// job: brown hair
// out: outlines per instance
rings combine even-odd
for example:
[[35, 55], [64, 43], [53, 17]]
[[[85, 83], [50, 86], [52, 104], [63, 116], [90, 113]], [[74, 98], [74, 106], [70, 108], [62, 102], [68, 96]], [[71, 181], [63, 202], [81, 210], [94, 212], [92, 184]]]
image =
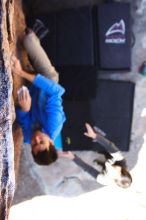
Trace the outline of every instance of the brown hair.
[[35, 155], [32, 151], [33, 158], [36, 163], [40, 165], [48, 165], [54, 162], [55, 162], [58, 157], [57, 152], [54, 146], [54, 145], [51, 144], [49, 148], [49, 150], [40, 151]]
[[121, 180], [115, 180], [116, 184], [120, 187], [125, 188], [131, 187], [130, 186], [132, 182], [132, 176], [131, 175], [127, 169], [123, 167], [121, 167]]

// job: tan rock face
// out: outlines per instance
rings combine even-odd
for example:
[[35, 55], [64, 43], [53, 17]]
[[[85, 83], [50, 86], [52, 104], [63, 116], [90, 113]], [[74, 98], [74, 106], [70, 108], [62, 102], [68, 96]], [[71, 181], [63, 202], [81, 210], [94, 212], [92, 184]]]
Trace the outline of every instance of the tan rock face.
[[[22, 7], [22, 3], [21, 0], [15, 0], [14, 2], [13, 9], [11, 6], [11, 9], [8, 17], [9, 17], [8, 21], [10, 25], [9, 26], [9, 34], [10, 52], [11, 54], [15, 54], [21, 61], [24, 68], [28, 69], [30, 65], [28, 59], [27, 55], [23, 47], [22, 43], [22, 39], [24, 34], [25, 26], [25, 19]], [[16, 179], [18, 175], [19, 166], [19, 163], [21, 151], [21, 147], [23, 140], [22, 131], [21, 129], [15, 120], [13, 124], [13, 129], [14, 149], [15, 165], [15, 169]], [[17, 90], [21, 87], [23, 83], [25, 83], [22, 78], [13, 74], [13, 99], [15, 107], [16, 107], [18, 103], [17, 96]], [[11, 117], [15, 118], [15, 109], [13, 113], [12, 111], [13, 116]]]
[[[14, 193], [15, 182], [14, 177], [14, 160], [13, 153], [14, 149], [12, 133], [12, 117], [11, 113], [12, 101], [12, 92], [13, 82], [11, 73], [10, 62], [10, 55], [11, 53], [9, 43], [10, 30], [8, 26], [8, 15], [10, 14], [8, 8], [13, 8], [13, 3], [8, 1], [0, 1], [0, 57], [0, 220], [7, 220], [8, 218], [9, 211], [13, 197]], [[12, 17], [12, 15], [9, 16]]]
[[[10, 26], [10, 30], [12, 30], [12, 33], [9, 35], [12, 37], [9, 37], [10, 41], [10, 46], [11, 54], [14, 54], [22, 59], [23, 53], [23, 49], [21, 45], [21, 40], [24, 32], [25, 24], [22, 8], [21, 4], [21, 0], [17, 0], [14, 2], [13, 13], [13, 18]], [[14, 121], [13, 126], [13, 130], [14, 148], [15, 168], [16, 177], [17, 177], [19, 168], [19, 164], [21, 149], [22, 142], [23, 140], [21, 128], [18, 125], [16, 121]], [[23, 83], [22, 78], [19, 77], [15, 75], [13, 75], [13, 97], [15, 107], [17, 104], [17, 91]], [[15, 116], [15, 111], [13, 114], [13, 119]]]

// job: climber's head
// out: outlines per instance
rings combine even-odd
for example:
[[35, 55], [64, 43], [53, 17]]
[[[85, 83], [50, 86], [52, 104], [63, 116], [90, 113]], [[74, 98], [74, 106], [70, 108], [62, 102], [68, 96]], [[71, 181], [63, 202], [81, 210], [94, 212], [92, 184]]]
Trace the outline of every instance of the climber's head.
[[114, 177], [114, 180], [117, 185], [123, 188], [127, 188], [131, 186], [132, 180], [131, 174], [129, 172], [126, 168], [121, 166], [113, 165], [113, 166], [117, 173], [117, 176]]
[[34, 132], [31, 140], [32, 154], [35, 162], [39, 164], [40, 165], [48, 165], [55, 161], [57, 158], [57, 153], [55, 148], [53, 142], [48, 135], [44, 133], [39, 130], [38, 130]]
[[110, 177], [116, 184], [117, 185], [123, 188], [127, 188], [130, 187], [130, 186], [132, 182], [132, 178], [129, 172], [126, 167], [123, 167], [119, 165], [114, 164], [109, 166], [106, 166], [106, 167], [108, 170], [108, 174]]

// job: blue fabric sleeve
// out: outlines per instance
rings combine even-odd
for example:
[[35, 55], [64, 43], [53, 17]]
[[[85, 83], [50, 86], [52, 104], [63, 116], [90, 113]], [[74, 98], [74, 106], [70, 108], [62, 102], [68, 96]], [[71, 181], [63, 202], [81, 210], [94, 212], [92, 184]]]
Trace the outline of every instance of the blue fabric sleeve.
[[22, 129], [24, 138], [24, 143], [29, 144], [30, 144], [31, 135], [30, 120], [30, 116], [29, 112], [23, 112], [20, 107], [17, 107], [16, 110], [16, 114], [18, 122], [20, 125]]
[[61, 96], [65, 91], [65, 89], [60, 85], [52, 80], [49, 79], [39, 74], [37, 74], [37, 75], [33, 81], [32, 83], [34, 83], [32, 84], [46, 92], [48, 95], [52, 95], [57, 94]]
[[46, 115], [45, 119], [45, 123], [46, 125], [44, 129], [53, 141], [54, 141], [61, 131], [63, 124], [65, 120], [65, 115], [63, 109], [62, 103], [62, 99], [61, 97], [65, 91], [65, 89], [61, 86], [55, 82], [39, 74], [35, 77], [35, 78], [33, 82], [34, 85], [42, 90], [46, 97], [46, 103], [44, 109]]
[[57, 136], [58, 136], [62, 129], [63, 125], [63, 124], [65, 121], [66, 120], [62, 105], [62, 101], [61, 97], [56, 96], [52, 96], [52, 97], [47, 99], [47, 104], [46, 102], [45, 110], [47, 115], [46, 120], [46, 125], [47, 123], [46, 129], [48, 134], [52, 140], [55, 140]]

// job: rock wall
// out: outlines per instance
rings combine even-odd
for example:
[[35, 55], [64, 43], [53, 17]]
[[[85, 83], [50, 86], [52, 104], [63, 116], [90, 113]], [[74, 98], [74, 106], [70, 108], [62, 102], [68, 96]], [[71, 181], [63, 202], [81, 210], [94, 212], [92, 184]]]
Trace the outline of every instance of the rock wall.
[[0, 102], [0, 158], [0, 213], [0, 220], [8, 220], [9, 209], [13, 198], [14, 192], [15, 181], [14, 174], [14, 149], [12, 133], [12, 117], [11, 110], [13, 105], [12, 102], [12, 86], [13, 86], [11, 73], [10, 62], [10, 42], [12, 38], [12, 34], [10, 27], [10, 21], [13, 15], [13, 2], [7, 1], [0, 1], [0, 42], [1, 40], [0, 47], [0, 95], [1, 93]]
[[9, 210], [13, 199], [15, 188], [15, 177], [17, 177], [19, 168], [19, 163], [21, 150], [22, 140], [22, 132], [15, 120], [15, 110], [14, 105], [17, 105], [17, 89], [22, 85], [23, 81], [18, 77], [12, 75], [10, 63], [11, 57], [13, 53], [23, 60], [23, 64], [27, 63], [27, 58], [25, 53], [21, 45], [21, 40], [24, 34], [25, 22], [22, 10], [21, 4], [21, 0], [0, 0], [0, 63], [0, 124], [0, 185], [0, 220], [8, 220]]

